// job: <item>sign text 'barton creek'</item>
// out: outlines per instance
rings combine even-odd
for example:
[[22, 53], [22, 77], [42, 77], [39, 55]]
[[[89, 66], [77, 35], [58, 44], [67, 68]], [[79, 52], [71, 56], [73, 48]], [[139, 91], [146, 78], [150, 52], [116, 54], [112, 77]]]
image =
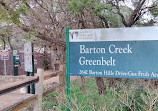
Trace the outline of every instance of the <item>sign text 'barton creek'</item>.
[[[109, 45], [108, 50], [105, 49], [107, 48], [95, 48], [97, 47], [88, 48], [84, 45], [80, 45], [80, 54], [106, 54], [107, 52], [113, 54], [129, 54], [133, 53], [132, 48], [131, 46], [130, 48], [130, 44], [128, 44], [124, 47], [118, 47], [114, 44], [113, 44]], [[83, 56], [82, 55], [79, 59], [79, 64], [82, 65], [101, 65], [106, 66], [104, 65], [109, 66], [116, 66], [116, 62], [115, 58], [112, 57], [112, 56], [108, 59], [102, 56], [99, 60], [88, 60]]]

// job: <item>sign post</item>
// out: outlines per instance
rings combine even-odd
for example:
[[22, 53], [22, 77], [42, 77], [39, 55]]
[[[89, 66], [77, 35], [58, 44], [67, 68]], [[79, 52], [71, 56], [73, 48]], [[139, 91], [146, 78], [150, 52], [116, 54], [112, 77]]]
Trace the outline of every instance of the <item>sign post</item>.
[[70, 66], [69, 68], [70, 65], [69, 60], [70, 62], [69, 55], [69, 27], [67, 27], [66, 30], [66, 36], [67, 40], [66, 44], [67, 48], [67, 94], [68, 98], [67, 96], [68, 100], [67, 111], [70, 111]]
[[[29, 43], [25, 43], [24, 46], [24, 58], [25, 66], [26, 76], [30, 76], [31, 73], [31, 76], [34, 76], [34, 60], [33, 49], [33, 45], [30, 41]], [[35, 94], [35, 84], [31, 84], [32, 94]], [[30, 93], [30, 86], [27, 86], [27, 92]]]
[[19, 56], [17, 54], [17, 50], [13, 50], [13, 58], [14, 70], [14, 76], [18, 76], [18, 68], [19, 60]]
[[6, 60], [4, 60], [4, 74], [6, 77]]
[[[31, 49], [32, 47], [32, 69], [31, 76], [34, 76], [34, 55], [33, 48], [34, 46], [33, 43]], [[32, 94], [35, 94], [35, 84], [33, 84], [35, 83], [31, 84], [32, 92]]]
[[2, 61], [3, 59], [4, 63], [4, 74], [6, 77], [6, 60], [10, 59], [9, 58], [9, 52], [5, 50], [1, 50], [0, 53], [0, 57]]

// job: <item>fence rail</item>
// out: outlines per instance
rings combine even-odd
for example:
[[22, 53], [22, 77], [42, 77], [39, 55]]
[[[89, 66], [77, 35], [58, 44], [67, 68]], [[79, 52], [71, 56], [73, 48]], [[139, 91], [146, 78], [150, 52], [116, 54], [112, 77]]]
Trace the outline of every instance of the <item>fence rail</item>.
[[25, 86], [30, 84], [35, 83], [39, 81], [39, 77], [34, 77], [28, 80], [23, 81], [19, 83], [13, 84], [7, 87], [1, 89], [0, 87], [0, 95], [6, 94], [13, 91]]
[[[31, 104], [37, 101], [38, 99], [38, 95], [33, 95], [35, 96], [31, 96], [31, 97], [16, 104], [16, 105], [9, 108], [8, 107], [6, 111], [10, 110], [14, 111], [18, 111], [23, 108], [24, 108], [30, 104]], [[46, 96], [51, 93], [55, 91], [60, 85], [58, 84], [53, 87], [49, 89], [44, 92], [43, 91], [43, 96]]]
[[36, 92], [37, 94], [31, 96], [30, 94], [30, 97], [23, 100], [17, 103], [15, 103], [15, 104], [4, 109], [4, 111], [12, 110], [13, 111], [18, 111], [23, 108], [29, 105], [30, 104], [34, 103], [34, 110], [42, 111], [42, 96], [45, 96], [55, 91], [60, 85], [60, 84], [61, 83], [57, 84], [51, 88], [46, 90], [46, 91], [43, 92], [43, 81], [51, 78], [58, 75], [59, 72], [58, 71], [51, 74], [48, 74], [44, 75], [44, 70], [42, 69], [38, 69], [37, 71], [38, 77], [32, 77], [30, 78], [29, 76], [29, 80], [24, 80], [26, 81], [16, 83], [8, 86], [4, 88], [0, 88], [0, 96], [6, 94], [10, 92], [18, 89], [24, 87], [33, 83], [37, 83], [37, 92]]

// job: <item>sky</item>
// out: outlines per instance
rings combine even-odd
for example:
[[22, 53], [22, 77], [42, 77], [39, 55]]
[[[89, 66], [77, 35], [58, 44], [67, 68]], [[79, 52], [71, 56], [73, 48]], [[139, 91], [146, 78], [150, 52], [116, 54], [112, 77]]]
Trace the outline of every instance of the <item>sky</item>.
[[[144, 22], [148, 22], [149, 20], [153, 19], [153, 16], [149, 13], [151, 12], [148, 12], [143, 15]], [[140, 1], [138, 0], [125, 0], [125, 5], [126, 5], [130, 8], [134, 10], [134, 6], [132, 5], [132, 1]], [[158, 0], [147, 0], [145, 4], [146, 6], [150, 7], [153, 3], [154, 2]]]

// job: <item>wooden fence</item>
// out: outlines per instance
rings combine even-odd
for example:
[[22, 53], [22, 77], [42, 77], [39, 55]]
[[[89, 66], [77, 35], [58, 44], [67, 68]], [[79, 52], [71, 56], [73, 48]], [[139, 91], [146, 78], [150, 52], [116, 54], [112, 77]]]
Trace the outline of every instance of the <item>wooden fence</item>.
[[4, 95], [10, 92], [18, 89], [22, 87], [24, 87], [33, 83], [36, 83], [36, 94], [31, 96], [31, 97], [28, 98], [15, 104], [4, 109], [2, 110], [5, 111], [11, 110], [14, 111], [18, 111], [23, 108], [29, 105], [30, 104], [34, 103], [34, 111], [42, 111], [42, 96], [45, 96], [51, 93], [56, 90], [59, 86], [61, 84], [58, 84], [51, 88], [46, 90], [47, 91], [43, 92], [43, 81], [51, 78], [52, 77], [56, 76], [57, 74], [59, 72], [56, 72], [56, 74], [46, 75], [44, 77], [44, 70], [42, 69], [37, 69], [37, 77], [32, 77], [30, 78], [29, 76], [29, 79], [24, 81], [17, 84], [13, 84], [7, 87], [3, 88], [0, 89], [0, 96], [3, 95]]

